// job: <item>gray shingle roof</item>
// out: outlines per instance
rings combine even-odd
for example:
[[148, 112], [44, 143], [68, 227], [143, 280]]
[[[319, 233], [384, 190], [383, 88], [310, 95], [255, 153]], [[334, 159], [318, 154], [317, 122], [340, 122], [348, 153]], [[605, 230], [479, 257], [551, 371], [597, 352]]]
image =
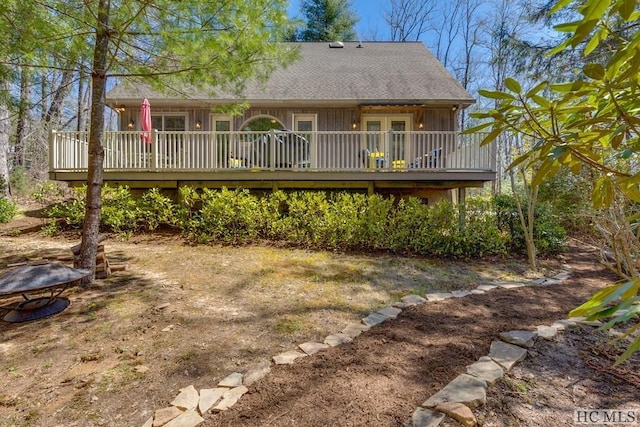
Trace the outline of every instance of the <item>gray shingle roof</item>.
[[[437, 103], [469, 104], [475, 101], [421, 42], [365, 42], [358, 48], [359, 42], [344, 42], [344, 48], [330, 48], [327, 42], [299, 43], [301, 58], [286, 68], [276, 69], [265, 84], [249, 83], [244, 92], [245, 99], [252, 105], [289, 102], [294, 103], [299, 102], [377, 104], [414, 104]], [[144, 97], [158, 101], [185, 100], [184, 94], [158, 94], [149, 88], [139, 85], [134, 88], [121, 85], [108, 92], [107, 101], [124, 103], [128, 100], [138, 101]], [[219, 101], [240, 101], [235, 97], [227, 94], [215, 97]], [[192, 96], [186, 95], [190, 99], [202, 101], [215, 101], [203, 98], [202, 93], [194, 92]]]

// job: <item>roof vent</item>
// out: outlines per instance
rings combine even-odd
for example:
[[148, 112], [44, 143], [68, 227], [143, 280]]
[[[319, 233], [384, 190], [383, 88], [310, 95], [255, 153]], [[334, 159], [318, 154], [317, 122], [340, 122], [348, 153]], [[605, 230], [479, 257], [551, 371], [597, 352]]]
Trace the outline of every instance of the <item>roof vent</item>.
[[335, 41], [330, 43], [329, 42], [329, 47], [332, 48], [344, 48], [344, 43], [340, 41]]

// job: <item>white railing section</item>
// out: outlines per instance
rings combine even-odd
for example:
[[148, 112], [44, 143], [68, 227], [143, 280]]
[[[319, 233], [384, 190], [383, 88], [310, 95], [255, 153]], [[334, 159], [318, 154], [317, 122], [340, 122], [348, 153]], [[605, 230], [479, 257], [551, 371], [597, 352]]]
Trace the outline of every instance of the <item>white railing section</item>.
[[[495, 146], [491, 144], [480, 146], [485, 133], [463, 135], [458, 132], [417, 131], [361, 132], [357, 131], [339, 132], [326, 131], [306, 132], [271, 131], [267, 132], [207, 132], [197, 131], [173, 132], [152, 130], [148, 144], [143, 140], [139, 131], [104, 132], [105, 170], [132, 171], [208, 171], [246, 169], [257, 170], [342, 171], [376, 170], [383, 171], [427, 171], [431, 170], [482, 171], [496, 171]], [[88, 132], [53, 132], [50, 138], [50, 170], [55, 171], [82, 171], [88, 168]]]

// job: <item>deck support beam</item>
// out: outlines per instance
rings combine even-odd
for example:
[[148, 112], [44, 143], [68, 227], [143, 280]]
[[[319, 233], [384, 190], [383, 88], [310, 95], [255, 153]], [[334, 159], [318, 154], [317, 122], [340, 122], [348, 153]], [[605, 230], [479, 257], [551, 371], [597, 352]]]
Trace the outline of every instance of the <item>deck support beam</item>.
[[461, 187], [457, 189], [457, 200], [459, 215], [459, 226], [462, 231], [465, 228], [466, 222], [466, 187]]

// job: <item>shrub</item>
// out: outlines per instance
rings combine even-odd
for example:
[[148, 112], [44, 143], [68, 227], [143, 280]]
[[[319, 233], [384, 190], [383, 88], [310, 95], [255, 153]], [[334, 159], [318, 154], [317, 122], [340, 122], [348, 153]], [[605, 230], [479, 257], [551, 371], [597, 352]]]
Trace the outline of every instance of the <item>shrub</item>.
[[13, 168], [10, 173], [10, 185], [12, 194], [24, 195], [28, 194], [28, 189], [32, 186], [32, 181], [28, 174], [27, 168], [20, 166]]
[[[58, 224], [64, 228], [80, 228], [83, 224], [85, 212], [85, 200], [86, 186], [72, 188], [72, 197], [64, 202], [53, 205], [46, 210], [47, 215], [54, 220], [52, 224]], [[55, 230], [52, 228], [51, 233]]]
[[[559, 220], [547, 203], [538, 203], [535, 208], [534, 215], [534, 242], [539, 255], [549, 255], [561, 252], [563, 250], [566, 239], [566, 232], [559, 224]], [[509, 238], [508, 249], [517, 253], [522, 254], [526, 253], [526, 245], [523, 231], [514, 197], [510, 195], [496, 195], [494, 198], [494, 204], [496, 211], [496, 223], [499, 230], [508, 234]]]
[[[175, 204], [156, 189], [146, 192], [136, 201], [127, 187], [115, 188], [104, 186], [102, 196], [102, 227], [126, 236], [137, 229], [156, 229], [160, 224], [176, 225], [187, 239], [197, 243], [245, 244], [260, 239], [285, 242], [294, 246], [321, 248], [333, 250], [385, 250], [423, 255], [467, 258], [490, 255], [503, 255], [517, 230], [504, 232], [500, 225], [517, 226], [504, 218], [508, 210], [501, 209], [502, 216], [497, 219], [490, 200], [468, 198], [466, 226], [461, 228], [458, 207], [448, 201], [442, 201], [430, 207], [413, 197], [396, 201], [388, 197], [350, 193], [302, 192], [285, 193], [278, 191], [259, 197], [244, 190], [208, 190], [198, 191], [189, 187], [180, 187], [180, 204]], [[84, 187], [74, 190], [74, 198], [50, 208], [49, 214], [65, 227], [80, 227], [84, 217]], [[545, 237], [541, 251], [551, 251], [557, 243], [555, 230], [545, 226], [540, 228], [540, 235]]]
[[177, 212], [176, 206], [169, 197], [164, 196], [158, 188], [154, 188], [144, 193], [137, 203], [137, 219], [141, 226], [149, 230], [155, 230], [160, 224], [169, 225], [174, 225], [178, 223]]
[[0, 198], [0, 223], [7, 223], [13, 219], [17, 213], [17, 206], [11, 201], [5, 198]]
[[117, 233], [126, 234], [139, 228], [139, 213], [136, 201], [132, 196], [130, 189], [127, 187], [112, 187], [105, 185], [102, 189], [102, 200], [101, 223], [109, 229]]
[[184, 195], [192, 198], [192, 202], [198, 200], [201, 204], [199, 215], [189, 215], [188, 220], [183, 219], [182, 223], [188, 227], [186, 231], [187, 236], [194, 238], [199, 242], [245, 243], [254, 240], [258, 237], [259, 221], [257, 221], [258, 208], [259, 206], [256, 197], [249, 194], [248, 190], [238, 190], [232, 191], [224, 188], [220, 191], [205, 189], [201, 195], [196, 198], [192, 192]]

